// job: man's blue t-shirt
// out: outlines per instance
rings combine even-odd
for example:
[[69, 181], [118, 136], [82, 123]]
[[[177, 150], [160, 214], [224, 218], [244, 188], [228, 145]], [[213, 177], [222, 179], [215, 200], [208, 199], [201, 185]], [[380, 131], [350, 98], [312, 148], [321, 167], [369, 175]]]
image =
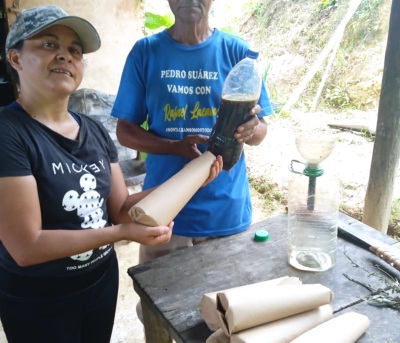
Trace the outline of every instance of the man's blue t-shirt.
[[[182, 45], [171, 38], [166, 30], [157, 34], [143, 38], [135, 44], [127, 58], [115, 103], [112, 112], [112, 116], [141, 125], [148, 118], [149, 131], [161, 137], [179, 141], [188, 135], [200, 134], [209, 136], [215, 123], [224, 81], [230, 70], [245, 57], [249, 48], [247, 43], [243, 40], [215, 29], [211, 37], [203, 43], [193, 46]], [[205, 187], [199, 189], [174, 220], [174, 234], [191, 237], [230, 235], [245, 230], [251, 222], [252, 217], [251, 202], [244, 153], [240, 160], [229, 172], [223, 171], [215, 180]], [[146, 161], [147, 172], [144, 184], [144, 190], [159, 185], [181, 170], [189, 160], [179, 156], [155, 154], [148, 154]], [[273, 112], [264, 86], [258, 103], [264, 108], [258, 117], [268, 115]], [[199, 150], [205, 152], [207, 145], [198, 145]]]

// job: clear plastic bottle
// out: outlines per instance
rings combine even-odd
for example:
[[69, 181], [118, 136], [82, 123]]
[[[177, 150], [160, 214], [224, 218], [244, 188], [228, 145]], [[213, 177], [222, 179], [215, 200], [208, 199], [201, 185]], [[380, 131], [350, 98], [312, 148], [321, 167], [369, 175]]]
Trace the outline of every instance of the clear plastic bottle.
[[[309, 129], [298, 130], [296, 134], [296, 147], [301, 156], [305, 159], [306, 163], [293, 160], [290, 166], [290, 170], [297, 175], [292, 180], [289, 185], [288, 202], [288, 259], [290, 264], [298, 269], [312, 271], [324, 271], [333, 267], [336, 261], [337, 229], [339, 206], [339, 188], [337, 180], [320, 168], [320, 163], [326, 159], [332, 153], [335, 143], [334, 137], [328, 133]], [[301, 171], [294, 167], [296, 161], [305, 169]]]
[[288, 256], [289, 264], [298, 269], [310, 271], [324, 271], [329, 269], [335, 265], [336, 261], [337, 235], [339, 204], [339, 187], [335, 178], [327, 175], [324, 172], [318, 165], [307, 165], [302, 174], [300, 173], [293, 178], [289, 184], [288, 201]]
[[221, 103], [218, 111], [216, 124], [214, 126], [210, 136], [207, 150], [211, 151], [214, 155], [221, 155], [223, 158], [223, 170], [229, 170], [236, 164], [240, 157], [243, 150], [243, 143], [238, 143], [234, 137], [236, 131], [238, 126], [250, 119], [249, 110], [255, 106], [260, 96], [262, 84], [262, 78], [257, 65], [258, 51], [249, 49], [245, 58], [235, 65], [228, 75], [224, 83], [221, 96]]

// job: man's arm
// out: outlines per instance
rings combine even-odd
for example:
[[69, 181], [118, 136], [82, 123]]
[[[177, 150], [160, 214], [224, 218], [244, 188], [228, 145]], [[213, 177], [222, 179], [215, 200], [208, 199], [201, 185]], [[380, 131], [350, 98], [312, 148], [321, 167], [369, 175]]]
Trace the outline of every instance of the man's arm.
[[181, 156], [185, 157], [191, 160], [201, 155], [201, 152], [197, 149], [197, 144], [203, 144], [208, 141], [208, 137], [201, 135], [190, 135], [181, 140], [174, 140], [158, 136], [148, 131], [147, 131], [137, 124], [132, 123], [126, 120], [118, 119], [116, 133], [119, 142], [122, 145], [141, 152], [156, 154], [167, 154]]

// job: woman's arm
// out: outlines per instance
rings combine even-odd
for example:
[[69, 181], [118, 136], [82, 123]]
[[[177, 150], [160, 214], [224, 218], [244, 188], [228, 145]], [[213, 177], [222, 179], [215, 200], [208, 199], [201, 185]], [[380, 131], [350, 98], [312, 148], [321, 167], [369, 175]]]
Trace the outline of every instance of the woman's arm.
[[172, 226], [149, 227], [133, 223], [111, 226], [100, 229], [76, 230], [66, 230], [62, 228], [55, 230], [43, 230], [42, 225], [41, 212], [36, 183], [34, 176], [25, 176], [21, 177], [6, 177], [0, 178], [0, 229], [0, 239], [17, 264], [21, 266], [28, 266], [74, 255], [108, 244], [123, 240], [135, 241], [147, 245], [156, 245], [168, 242], [172, 232]]
[[[125, 182], [123, 174], [119, 164], [114, 162], [111, 166], [111, 170], [112, 190], [107, 202], [108, 214], [112, 223], [129, 223], [133, 220], [129, 216], [128, 212], [132, 206], [133, 206], [151, 192], [155, 188], [129, 195]], [[205, 181], [202, 186], [204, 187], [214, 180], [222, 169], [223, 163], [221, 156], [217, 156], [217, 157], [210, 169], [209, 177]]]
[[111, 180], [112, 186], [110, 195], [107, 201], [107, 208], [109, 217], [111, 222], [116, 224], [123, 223], [128, 223], [133, 222], [128, 213], [129, 209], [151, 192], [154, 188], [139, 192], [129, 195], [129, 194], [122, 171], [120, 167], [119, 163], [111, 163]]

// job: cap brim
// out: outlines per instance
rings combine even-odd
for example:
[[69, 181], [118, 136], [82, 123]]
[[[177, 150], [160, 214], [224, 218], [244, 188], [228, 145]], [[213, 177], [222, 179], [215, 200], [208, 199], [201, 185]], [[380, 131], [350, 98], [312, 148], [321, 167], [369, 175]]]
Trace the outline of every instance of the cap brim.
[[70, 28], [77, 34], [81, 41], [82, 45], [82, 51], [84, 54], [93, 52], [98, 50], [101, 45], [101, 41], [98, 33], [94, 26], [84, 19], [79, 17], [73, 16], [68, 16], [55, 20], [51, 22], [32, 33], [27, 37], [24, 38], [27, 39], [33, 36], [47, 28], [56, 25], [62, 25]]

